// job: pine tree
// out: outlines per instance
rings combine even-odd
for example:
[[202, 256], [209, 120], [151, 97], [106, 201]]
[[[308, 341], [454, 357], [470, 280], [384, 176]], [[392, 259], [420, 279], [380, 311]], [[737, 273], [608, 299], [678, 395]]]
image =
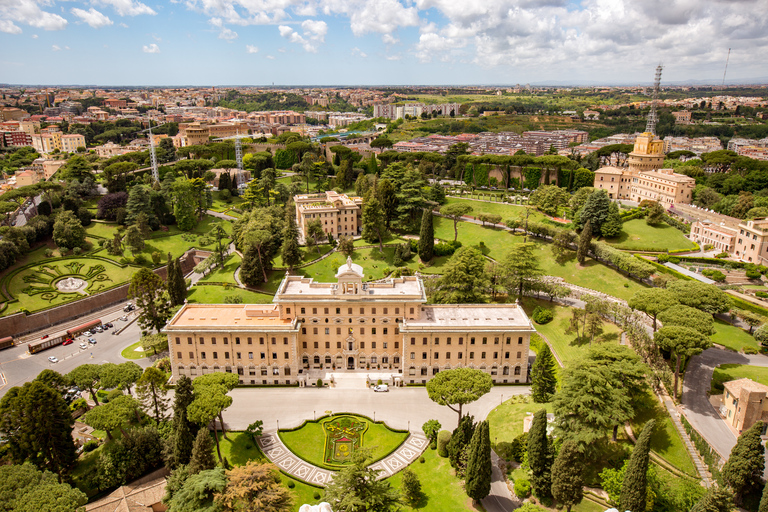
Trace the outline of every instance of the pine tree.
[[255, 244], [249, 244], [245, 251], [239, 274], [240, 278], [246, 285], [253, 286], [257, 286], [264, 282], [262, 265]]
[[588, 254], [591, 242], [592, 234], [592, 225], [589, 219], [585, 224], [580, 235], [577, 248], [577, 260], [580, 264], [584, 264]]
[[491, 452], [488, 421], [483, 421], [478, 424], [473, 435], [469, 449], [469, 456], [467, 466], [465, 488], [468, 496], [477, 502], [483, 499], [490, 493], [492, 470]]
[[421, 261], [425, 263], [430, 261], [432, 259], [434, 251], [434, 240], [433, 217], [432, 211], [426, 208], [423, 213], [422, 218], [418, 250]]
[[171, 257], [171, 253], [168, 253], [167, 274], [167, 287], [170, 300], [172, 306], [183, 304], [184, 297], [179, 296], [179, 287], [177, 282], [179, 274], [176, 270], [177, 260]]
[[761, 434], [765, 423], [759, 421], [740, 435], [736, 444], [733, 448], [729, 458], [722, 470], [722, 475], [725, 482], [733, 491], [735, 504], [740, 505], [744, 494], [757, 483], [763, 472], [765, 463], [764, 456], [764, 448], [761, 441]]
[[283, 239], [283, 243], [281, 249], [281, 254], [284, 264], [290, 269], [292, 269], [301, 262], [301, 253], [298, 241], [299, 231], [296, 225], [293, 203], [289, 203], [286, 207], [286, 228]]
[[623, 227], [623, 223], [619, 211], [618, 203], [612, 202], [610, 206], [607, 218], [601, 228], [602, 235], [607, 238], [611, 238], [619, 236], [621, 234]]
[[214, 443], [207, 428], [204, 428], [199, 430], [194, 442], [189, 465], [189, 470], [190, 474], [195, 474], [207, 470], [213, 469], [216, 465], [215, 457], [213, 452], [214, 448]]
[[166, 454], [167, 465], [174, 467], [178, 465], [184, 465], [189, 463], [195, 438], [191, 428], [191, 424], [187, 418], [186, 410], [193, 400], [193, 388], [191, 378], [182, 375], [176, 383], [173, 410], [174, 414], [173, 423], [173, 433], [169, 441], [170, 442]]
[[402, 497], [406, 504], [412, 507], [416, 506], [420, 500], [422, 495], [421, 486], [420, 482], [416, 474], [407, 467], [402, 473]]
[[556, 370], [556, 363], [547, 343], [541, 343], [541, 347], [537, 355], [534, 363], [531, 369], [532, 389], [532, 395], [535, 403], [546, 403], [550, 401], [556, 390], [557, 382], [555, 374]]
[[179, 304], [183, 304], [187, 296], [187, 287], [186, 283], [179, 258], [175, 258], [174, 271], [176, 275], [174, 282], [177, 288], [176, 293], [179, 300]]
[[577, 444], [573, 441], [566, 441], [562, 446], [558, 455], [553, 464], [551, 469], [552, 481], [551, 492], [553, 497], [557, 502], [566, 506], [567, 512], [571, 511], [572, 506], [581, 502], [583, 498], [583, 480], [582, 476], [583, 460], [583, 455], [578, 450]]
[[716, 486], [712, 486], [707, 492], [694, 506], [690, 512], [730, 512], [734, 507], [730, 492], [728, 489]]
[[453, 468], [460, 468], [460, 463], [461, 455], [471, 440], [475, 429], [474, 416], [466, 415], [461, 417], [459, 424], [452, 434], [447, 447], [450, 463]]
[[620, 499], [620, 508], [623, 510], [636, 511], [645, 511], [648, 485], [647, 476], [649, 460], [650, 442], [653, 429], [655, 424], [654, 420], [650, 420], [645, 424], [641, 433], [633, 449], [622, 484]]
[[540, 498], [544, 498], [549, 496], [551, 491], [551, 475], [552, 455], [547, 436], [547, 416], [546, 409], [539, 409], [534, 415], [528, 435], [528, 461], [531, 471], [531, 483], [534, 493]]
[[759, 505], [758, 512], [768, 512], [768, 485], [765, 485], [763, 489], [761, 500]]

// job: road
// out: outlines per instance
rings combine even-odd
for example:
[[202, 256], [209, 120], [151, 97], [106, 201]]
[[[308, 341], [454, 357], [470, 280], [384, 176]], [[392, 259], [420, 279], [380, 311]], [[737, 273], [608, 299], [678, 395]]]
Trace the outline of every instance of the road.
[[[61, 345], [30, 355], [25, 344], [0, 351], [0, 398], [11, 388], [32, 380], [45, 369], [50, 368], [62, 374], [67, 373], [79, 365], [89, 363], [101, 364], [107, 362], [120, 363], [128, 361], [120, 355], [124, 348], [138, 341], [141, 336], [140, 327], [134, 322], [118, 335], [113, 335], [111, 330], [101, 333], [94, 333], [93, 338], [97, 340], [96, 345], [90, 345], [85, 351], [79, 348], [80, 342], [86, 341], [86, 337], [78, 337], [73, 344], [66, 346]], [[104, 317], [103, 321], [112, 321], [116, 328], [122, 328], [126, 323], [119, 320], [115, 320], [111, 317]], [[147, 358], [134, 360], [138, 364], [143, 367], [151, 366], [151, 362]], [[51, 363], [48, 359], [51, 355], [59, 359], [59, 363]], [[121, 312], [113, 317], [123, 316]]]

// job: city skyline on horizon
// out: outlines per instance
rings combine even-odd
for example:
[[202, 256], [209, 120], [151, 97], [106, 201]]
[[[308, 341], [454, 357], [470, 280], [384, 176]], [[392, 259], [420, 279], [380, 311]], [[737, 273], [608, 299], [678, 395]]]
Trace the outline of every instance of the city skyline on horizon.
[[0, 44], [10, 50], [0, 59], [8, 84], [113, 87], [244, 87], [309, 87], [400, 86], [501, 86], [527, 83], [539, 86], [650, 85], [656, 64], [665, 64], [662, 85], [719, 85], [731, 50], [725, 84], [768, 83], [764, 55], [768, 55], [768, 0], [706, 1], [680, 0], [669, 6], [660, 0], [637, 3], [626, 0], [492, 0], [470, 3], [458, 0], [27, 0], [0, 3]]

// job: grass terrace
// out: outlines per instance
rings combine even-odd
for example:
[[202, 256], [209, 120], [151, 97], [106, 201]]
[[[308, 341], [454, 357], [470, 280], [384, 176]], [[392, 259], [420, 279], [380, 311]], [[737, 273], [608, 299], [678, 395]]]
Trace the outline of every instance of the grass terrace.
[[748, 378], [761, 384], [768, 385], [768, 367], [761, 367], [749, 365], [733, 364], [724, 364], [714, 369], [711, 385], [711, 394], [723, 394], [723, 383], [726, 382], [743, 378]]
[[187, 298], [188, 302], [192, 303], [209, 304], [219, 304], [224, 303], [227, 297], [239, 297], [242, 303], [247, 304], [251, 303], [256, 304], [268, 304], [272, 302], [273, 296], [268, 294], [256, 292], [236, 287], [230, 287], [215, 285], [196, 285], [189, 290]]
[[729, 349], [740, 352], [749, 347], [759, 350], [760, 345], [755, 338], [746, 331], [721, 320], [716, 318], [714, 326], [715, 328], [715, 334], [710, 338], [714, 344], [721, 345]]
[[654, 251], [691, 250], [695, 250], [696, 246], [679, 230], [664, 223], [656, 226], [648, 225], [644, 219], [634, 219], [623, 223], [623, 233], [618, 237], [605, 240], [611, 245], [619, 249], [637, 251], [649, 250]]

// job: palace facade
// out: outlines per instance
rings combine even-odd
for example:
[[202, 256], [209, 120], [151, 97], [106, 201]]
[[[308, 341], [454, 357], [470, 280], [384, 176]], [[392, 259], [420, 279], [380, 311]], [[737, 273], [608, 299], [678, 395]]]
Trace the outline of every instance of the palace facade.
[[315, 377], [319, 371], [347, 372], [355, 370], [389, 372], [404, 383], [424, 383], [440, 371], [460, 367], [478, 368], [489, 374], [495, 383], [523, 383], [527, 381], [530, 338], [535, 329], [520, 304], [489, 305], [479, 304], [428, 305], [421, 276], [410, 276], [365, 283], [363, 268], [349, 260], [337, 270], [336, 283], [318, 283], [302, 276], [285, 276], [271, 304], [185, 304], [163, 330], [168, 335], [174, 382], [181, 375], [192, 377], [213, 372], [238, 373], [242, 384], [296, 385], [308, 382], [310, 371]]

